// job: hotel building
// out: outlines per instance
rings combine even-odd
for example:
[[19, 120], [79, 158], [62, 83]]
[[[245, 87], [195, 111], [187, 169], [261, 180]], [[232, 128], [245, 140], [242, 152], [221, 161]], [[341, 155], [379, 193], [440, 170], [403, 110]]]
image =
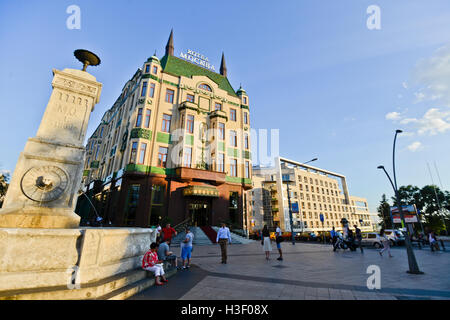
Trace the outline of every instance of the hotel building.
[[[346, 217], [352, 229], [355, 224], [363, 231], [372, 231], [375, 226], [366, 199], [350, 195], [347, 186], [346, 176], [283, 158], [276, 158], [274, 167], [269, 168], [253, 167], [253, 189], [248, 192], [250, 205], [248, 219], [249, 233], [262, 229], [265, 223], [272, 229], [277, 222], [283, 231], [291, 231], [288, 200], [288, 183], [289, 185], [289, 195], [291, 203], [294, 232], [314, 232], [329, 231], [334, 226], [336, 230], [342, 230], [341, 219]], [[324, 219], [323, 224], [320, 219], [322, 213]]]
[[[228, 80], [224, 54], [222, 54], [220, 73], [216, 73], [207, 58], [190, 50], [181, 54], [182, 59], [174, 56], [174, 39], [171, 31], [164, 56], [160, 59], [155, 56], [149, 57], [124, 86], [118, 99], [104, 115], [100, 123], [88, 141], [84, 175], [85, 193], [92, 199], [99, 216], [117, 226], [136, 226], [145, 227], [169, 220], [174, 225], [186, 221], [194, 225], [218, 225], [222, 220], [232, 223], [241, 229], [245, 227], [245, 207], [244, 192], [252, 187], [251, 179], [250, 126], [249, 97], [242, 87], [235, 91]], [[79, 197], [78, 212], [86, 220], [93, 214], [85, 197]]]

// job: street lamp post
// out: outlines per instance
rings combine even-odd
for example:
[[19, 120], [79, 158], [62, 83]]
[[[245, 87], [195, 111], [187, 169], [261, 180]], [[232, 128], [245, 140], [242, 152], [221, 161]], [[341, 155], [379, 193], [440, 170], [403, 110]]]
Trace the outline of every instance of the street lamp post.
[[[290, 191], [289, 187], [290, 183], [290, 176], [289, 174], [289, 179], [287, 179], [287, 190], [288, 200], [289, 216], [290, 222], [291, 236], [292, 244], [295, 245], [295, 238], [293, 228], [293, 220], [291, 204], [290, 195]], [[304, 163], [302, 164], [304, 164], [318, 160], [318, 158], [314, 158], [314, 159], [308, 161]]]
[[[396, 177], [395, 170], [395, 146], [397, 134], [402, 132], [402, 130], [396, 130], [393, 147], [393, 161], [394, 183], [391, 178], [385, 169], [385, 167], [381, 165], [376, 168], [382, 169], [385, 173], [389, 180], [393, 188], [395, 194], [397, 206], [403, 226], [405, 225], [405, 221], [400, 199], [397, 187]], [[406, 272], [413, 274], [424, 274], [419, 269], [413, 250], [410, 239], [410, 233], [407, 227], [407, 235], [405, 238], [405, 247], [406, 247], [409, 266], [409, 270]]]

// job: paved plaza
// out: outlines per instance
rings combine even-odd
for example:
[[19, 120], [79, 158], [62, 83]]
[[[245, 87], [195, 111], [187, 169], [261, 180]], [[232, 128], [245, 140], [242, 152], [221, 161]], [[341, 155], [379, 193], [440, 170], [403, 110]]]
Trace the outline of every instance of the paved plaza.
[[[305, 243], [283, 243], [284, 261], [276, 261], [278, 256], [274, 244], [270, 261], [266, 260], [259, 241], [245, 245], [232, 245], [228, 247], [228, 264], [220, 264], [220, 249], [218, 245], [198, 246], [194, 248], [192, 261], [193, 265], [190, 270], [180, 270], [164, 287], [152, 287], [130, 298], [138, 300], [147, 299], [151, 300], [166, 299], [195, 300], [276, 300], [307, 299], [380, 300], [411, 300], [450, 299], [450, 278], [448, 274], [450, 263], [450, 252], [431, 252], [428, 247], [421, 250], [415, 249], [416, 258], [423, 275], [414, 275], [407, 273], [408, 265], [405, 247], [392, 248], [393, 259], [386, 256], [381, 257], [375, 249], [365, 249], [364, 253], [345, 251], [332, 252], [332, 247], [328, 245]], [[367, 285], [368, 274], [366, 269], [372, 265], [380, 266], [381, 274], [381, 289], [368, 290]], [[180, 248], [174, 248], [176, 252]]]

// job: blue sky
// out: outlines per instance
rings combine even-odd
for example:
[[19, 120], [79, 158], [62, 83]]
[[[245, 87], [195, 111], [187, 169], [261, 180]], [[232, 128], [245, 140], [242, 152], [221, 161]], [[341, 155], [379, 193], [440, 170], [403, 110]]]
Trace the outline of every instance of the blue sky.
[[[401, 128], [407, 133], [398, 137], [397, 175], [398, 183], [422, 186], [431, 182], [426, 164], [428, 160], [433, 170], [436, 162], [444, 189], [450, 189], [450, 112], [450, 2], [446, 0], [419, 1], [415, 0], [360, 0], [225, 1], [192, 2], [174, 0], [169, 2], [159, 1], [23, 1], [0, 1], [0, 50], [1, 126], [0, 170], [12, 172], [27, 139], [35, 135], [51, 91], [52, 69], [80, 68], [80, 64], [73, 56], [74, 49], [83, 48], [96, 52], [102, 60], [101, 66], [87, 70], [104, 84], [101, 99], [91, 117], [88, 134], [95, 128], [104, 112], [111, 107], [125, 83], [154, 51], [161, 58], [171, 27], [174, 31], [175, 56], [189, 48], [204, 53], [218, 69], [222, 50], [225, 54], [230, 83], [237, 89], [241, 82], [250, 97], [252, 128], [280, 129], [280, 152], [282, 156], [301, 162], [318, 157], [313, 165], [346, 175], [351, 194], [368, 198], [371, 209], [375, 210], [382, 194], [393, 195], [388, 181], [376, 167], [383, 163], [390, 172], [392, 142], [395, 129]], [[81, 8], [81, 30], [70, 30], [66, 27], [67, 7], [74, 4]], [[369, 30], [365, 24], [368, 17], [366, 10], [369, 5], [378, 5], [381, 10], [381, 30]]]

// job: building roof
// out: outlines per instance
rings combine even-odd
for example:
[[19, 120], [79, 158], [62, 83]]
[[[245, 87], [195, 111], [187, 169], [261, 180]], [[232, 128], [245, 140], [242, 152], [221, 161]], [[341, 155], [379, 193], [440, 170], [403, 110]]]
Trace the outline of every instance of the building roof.
[[174, 56], [166, 55], [160, 60], [162, 68], [166, 72], [178, 76], [183, 76], [187, 77], [192, 78], [192, 76], [206, 76], [217, 84], [219, 88], [225, 91], [232, 96], [237, 97], [237, 96], [227, 78], [219, 74], [188, 62]]

